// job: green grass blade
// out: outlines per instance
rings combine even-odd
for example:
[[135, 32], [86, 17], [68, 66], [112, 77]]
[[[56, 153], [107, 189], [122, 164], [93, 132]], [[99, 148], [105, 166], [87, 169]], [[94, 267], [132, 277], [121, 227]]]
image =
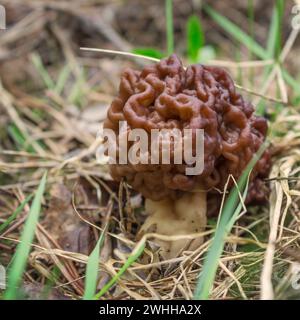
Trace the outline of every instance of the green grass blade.
[[271, 22], [268, 36], [267, 45], [267, 51], [270, 58], [273, 58], [275, 55], [276, 46], [278, 31], [279, 33], [279, 22], [277, 10], [276, 5], [273, 10]]
[[4, 299], [11, 300], [17, 298], [18, 290], [26, 265], [27, 260], [30, 252], [30, 248], [34, 237], [35, 231], [41, 209], [41, 203], [45, 188], [47, 176], [47, 173], [45, 173], [41, 180], [37, 191], [33, 200], [28, 217], [25, 223], [24, 229], [21, 236], [20, 241], [16, 249], [12, 264], [8, 274], [8, 285], [7, 289], [4, 294]]
[[173, 1], [171, 0], [165, 0], [166, 19], [166, 23], [167, 43], [167, 54], [168, 56], [172, 54], [174, 51], [174, 36], [173, 17]]
[[129, 257], [122, 267], [114, 277], [94, 296], [94, 299], [98, 300], [99, 299], [115, 284], [126, 271], [139, 257], [143, 252], [145, 248], [145, 244], [143, 241], [142, 244], [135, 249]]
[[26, 204], [32, 199], [33, 195], [29, 195], [17, 208], [10, 216], [5, 222], [0, 225], [0, 235], [11, 223], [11, 222], [15, 220], [18, 215], [22, 212]]
[[[248, 0], [248, 17], [249, 31], [250, 35], [253, 40], [255, 39], [255, 27], [254, 29], [255, 21], [255, 15], [254, 0]], [[249, 71], [249, 75], [251, 86], [252, 89], [254, 85], [254, 70], [251, 68]], [[252, 60], [253, 56], [253, 52], [251, 51], [249, 51], [249, 60]]]
[[[254, 22], [255, 24], [255, 10], [253, 0], [248, 0], [248, 17], [249, 31], [251, 38], [255, 41], [254, 39], [255, 37]], [[250, 53], [252, 53], [251, 51]]]
[[278, 58], [279, 54], [280, 54], [281, 44], [281, 38], [282, 20], [284, 8], [284, 1], [282, 0], [276, 0], [276, 4], [273, 10], [273, 12], [270, 27], [267, 44], [267, 51], [270, 59], [271, 58]]
[[33, 64], [43, 80], [44, 83], [48, 89], [53, 89], [55, 88], [55, 84], [48, 72], [44, 66], [41, 57], [37, 54], [35, 53], [31, 55], [31, 59]]
[[300, 82], [294, 79], [286, 70], [282, 68], [281, 70], [282, 72], [283, 77], [286, 82], [290, 87], [294, 89], [296, 93], [298, 93], [300, 89]]
[[213, 20], [217, 23], [227, 32], [233, 37], [240, 42], [245, 46], [252, 52], [257, 56], [262, 59], [268, 59], [268, 54], [266, 50], [255, 41], [246, 33], [228, 19], [217, 12], [209, 6], [205, 5], [203, 8]]
[[20, 129], [13, 123], [14, 124], [9, 125], [8, 128], [8, 132], [11, 137], [14, 141], [18, 150], [25, 150], [30, 153], [35, 153], [35, 151], [31, 144], [28, 143], [25, 138]]
[[196, 15], [193, 15], [188, 18], [187, 25], [187, 51], [190, 62], [194, 63], [198, 62], [198, 58], [200, 49], [204, 46], [205, 40], [203, 29], [201, 23], [199, 19]]
[[268, 146], [268, 142], [265, 142], [254, 156], [247, 166], [240, 178], [237, 185], [232, 188], [222, 210], [220, 221], [217, 228], [211, 245], [206, 256], [201, 274], [197, 283], [194, 295], [194, 299], [208, 299], [210, 291], [213, 285], [219, 262], [220, 257], [223, 251], [226, 237], [230, 231], [234, 223], [236, 218], [239, 214], [242, 207], [239, 198], [239, 191], [240, 189], [245, 196], [245, 190], [247, 183], [248, 177], [251, 171]]
[[90, 255], [88, 259], [86, 271], [85, 286], [85, 290], [83, 298], [85, 300], [91, 300], [93, 299], [96, 292], [97, 282], [97, 280], [99, 265], [100, 250], [102, 247], [105, 237], [107, 226], [106, 224], [106, 226], [101, 234], [99, 239], [95, 247]]
[[87, 84], [86, 75], [84, 70], [83, 67], [80, 71], [80, 73], [76, 79], [76, 81], [73, 86], [72, 85], [71, 91], [67, 99], [68, 101], [69, 102], [78, 106], [81, 106], [83, 100], [85, 96], [84, 94], [84, 90], [83, 89], [85, 84]]
[[62, 70], [59, 75], [57, 81], [54, 91], [59, 95], [63, 92], [63, 90], [65, 87], [67, 81], [71, 73], [71, 69], [69, 65], [66, 65]]
[[165, 55], [161, 52], [153, 48], [137, 48], [132, 50], [132, 53], [141, 55], [151, 57], [158, 59], [162, 59], [164, 56]]
[[49, 272], [50, 274], [45, 283], [43, 290], [41, 294], [41, 298], [45, 300], [49, 300], [49, 296], [51, 295], [51, 292], [56, 285], [57, 280], [58, 282], [59, 277], [61, 274], [61, 272], [58, 266], [54, 265], [53, 270]]

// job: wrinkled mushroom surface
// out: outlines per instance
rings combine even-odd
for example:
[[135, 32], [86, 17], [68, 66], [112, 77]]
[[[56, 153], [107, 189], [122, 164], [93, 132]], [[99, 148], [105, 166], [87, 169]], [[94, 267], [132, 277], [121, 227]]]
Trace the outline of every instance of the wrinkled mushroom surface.
[[[222, 190], [230, 174], [237, 180], [247, 164], [263, 142], [267, 132], [267, 123], [265, 119], [254, 115], [254, 107], [242, 97], [236, 90], [232, 79], [226, 71], [218, 67], [204, 66], [199, 64], [190, 66], [185, 69], [180, 60], [175, 54], [157, 63], [146, 67], [141, 72], [130, 69], [125, 70], [122, 75], [118, 95], [111, 104], [104, 127], [112, 129], [118, 134], [119, 126], [119, 121], [127, 121], [130, 130], [137, 128], [145, 129], [149, 134], [152, 129], [204, 129], [205, 138], [204, 145], [204, 171], [198, 176], [185, 176], [186, 164], [178, 165], [151, 164], [145, 165], [139, 164], [111, 165], [111, 174], [115, 180], [125, 179], [134, 189], [140, 192], [147, 198], [154, 200], [160, 200], [168, 197], [176, 198], [185, 191], [193, 191], [200, 186], [207, 190], [218, 189]], [[265, 176], [268, 171], [270, 152], [266, 151], [252, 172], [251, 180]], [[255, 198], [257, 191], [252, 189], [250, 197]]]

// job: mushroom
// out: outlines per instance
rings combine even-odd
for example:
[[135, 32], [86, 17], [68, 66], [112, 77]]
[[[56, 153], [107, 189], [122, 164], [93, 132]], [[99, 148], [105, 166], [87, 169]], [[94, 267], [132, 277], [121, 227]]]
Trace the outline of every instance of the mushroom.
[[[267, 122], [264, 118], [254, 115], [254, 107], [237, 92], [233, 81], [228, 73], [221, 68], [196, 64], [184, 68], [179, 58], [174, 54], [157, 63], [146, 67], [141, 71], [126, 69], [122, 74], [118, 95], [110, 106], [104, 128], [112, 129], [117, 136], [121, 136], [119, 121], [126, 121], [127, 125], [125, 132], [126, 137], [134, 128], [144, 129], [149, 135], [152, 129], [180, 129], [204, 129], [204, 167], [200, 175], [186, 175], [186, 169], [191, 166], [187, 163], [153, 164], [124, 164], [116, 163], [110, 165], [111, 176], [117, 181], [124, 179], [134, 189], [140, 192], [145, 198], [145, 209], [148, 216], [140, 232], [154, 232], [167, 236], [197, 233], [205, 230], [207, 219], [207, 195], [213, 198], [219, 194], [216, 190], [223, 190], [227, 180], [232, 187], [232, 179], [228, 179], [230, 175], [237, 180], [246, 166], [265, 139], [267, 131]], [[177, 256], [182, 249], [194, 250], [203, 242], [203, 237], [192, 240], [157, 241], [161, 248], [162, 257], [169, 258]], [[266, 174], [269, 161], [269, 151], [266, 151], [253, 170], [251, 176], [252, 183]], [[148, 157], [154, 151], [148, 148]], [[173, 143], [172, 156], [176, 151]], [[120, 154], [119, 144], [116, 148]], [[253, 191], [251, 197], [256, 197]]]

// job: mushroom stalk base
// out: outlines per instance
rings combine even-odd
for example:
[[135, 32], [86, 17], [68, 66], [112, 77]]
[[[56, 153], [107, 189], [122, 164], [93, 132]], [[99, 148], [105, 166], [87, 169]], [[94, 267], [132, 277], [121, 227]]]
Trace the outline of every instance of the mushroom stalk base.
[[[207, 217], [206, 192], [197, 192], [193, 193], [186, 193], [181, 197], [176, 200], [170, 199], [166, 199], [159, 201], [154, 201], [146, 198], [145, 207], [146, 211], [149, 215], [144, 224], [141, 231], [142, 233], [151, 232], [168, 236], [185, 235], [202, 232], [206, 229]], [[183, 250], [194, 250], [200, 246], [203, 242], [203, 237], [199, 237], [193, 240], [187, 239], [171, 241], [165, 241], [157, 239], [155, 242], [161, 247], [161, 255], [166, 259], [175, 258]]]

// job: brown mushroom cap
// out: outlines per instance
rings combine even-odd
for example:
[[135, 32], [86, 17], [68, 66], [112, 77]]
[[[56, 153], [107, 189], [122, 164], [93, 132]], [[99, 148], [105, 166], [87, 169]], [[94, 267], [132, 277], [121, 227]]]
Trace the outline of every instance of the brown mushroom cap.
[[[129, 129], [141, 128], [150, 133], [151, 129], [177, 128], [181, 130], [186, 129], [204, 129], [205, 138], [204, 145], [204, 171], [198, 176], [185, 176], [186, 163], [180, 165], [172, 164], [168, 165], [160, 164], [136, 165], [128, 164], [124, 165], [118, 164], [110, 166], [112, 176], [116, 181], [124, 178], [134, 189], [140, 192], [147, 198], [158, 200], [168, 197], [176, 197], [181, 191], [191, 191], [200, 186], [208, 189], [215, 188], [222, 189], [231, 174], [237, 180], [247, 164], [265, 139], [267, 131], [267, 124], [266, 120], [253, 114], [254, 109], [251, 103], [245, 101], [241, 95], [237, 93], [232, 79], [228, 73], [221, 68], [201, 65], [192, 65], [185, 69], [180, 60], [175, 54], [157, 63], [146, 67], [141, 72], [130, 69], [123, 71], [118, 95], [111, 104], [104, 127], [112, 129], [118, 134], [119, 126], [119, 121], [127, 121]], [[252, 179], [267, 172], [269, 160], [269, 154], [267, 150], [252, 172]]]

